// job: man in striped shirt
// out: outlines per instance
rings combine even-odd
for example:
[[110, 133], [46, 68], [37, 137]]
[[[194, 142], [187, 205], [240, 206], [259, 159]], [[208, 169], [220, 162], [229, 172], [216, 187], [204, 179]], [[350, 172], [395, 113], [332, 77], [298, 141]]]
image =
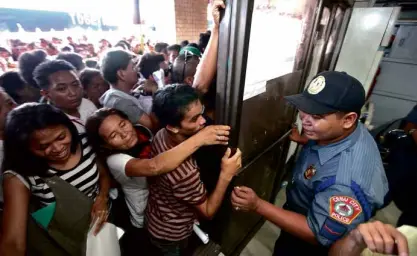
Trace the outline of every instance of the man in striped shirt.
[[[181, 255], [186, 246], [188, 237], [192, 234], [193, 226], [198, 214], [208, 219], [212, 218], [220, 206], [228, 185], [233, 177], [241, 166], [241, 154], [239, 150], [232, 156], [229, 148], [222, 159], [221, 173], [215, 189], [211, 195], [207, 195], [205, 187], [200, 178], [199, 168], [191, 156], [176, 169], [169, 173], [157, 177], [150, 181], [150, 193], [146, 212], [147, 228], [150, 234], [152, 243], [156, 246], [163, 255]], [[194, 88], [185, 84], [169, 86], [155, 94], [153, 110], [164, 129], [157, 133], [153, 142], [153, 154], [157, 155], [174, 147], [201, 130], [206, 122], [203, 116], [204, 108]], [[227, 135], [219, 131], [218, 137]]]

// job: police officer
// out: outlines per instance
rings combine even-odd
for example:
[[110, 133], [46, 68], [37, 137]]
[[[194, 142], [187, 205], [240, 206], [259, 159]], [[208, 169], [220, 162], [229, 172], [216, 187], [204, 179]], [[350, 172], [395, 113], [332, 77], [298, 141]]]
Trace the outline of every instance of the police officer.
[[296, 107], [299, 111], [302, 122], [304, 134], [308, 139], [308, 143], [304, 146], [297, 161], [293, 174], [292, 184], [287, 188], [287, 201], [282, 209], [257, 197], [252, 189], [245, 187], [235, 187], [232, 194], [232, 203], [235, 210], [254, 211], [281, 228], [281, 235], [275, 244], [274, 255], [327, 255], [329, 246], [360, 224], [368, 221], [384, 203], [384, 198], [388, 191], [388, 186], [379, 152], [373, 139], [365, 127], [358, 120], [361, 109], [365, 101], [365, 92], [361, 83], [356, 79], [343, 72], [330, 71], [322, 73], [316, 76], [302, 94], [294, 95], [285, 97], [288, 102]]

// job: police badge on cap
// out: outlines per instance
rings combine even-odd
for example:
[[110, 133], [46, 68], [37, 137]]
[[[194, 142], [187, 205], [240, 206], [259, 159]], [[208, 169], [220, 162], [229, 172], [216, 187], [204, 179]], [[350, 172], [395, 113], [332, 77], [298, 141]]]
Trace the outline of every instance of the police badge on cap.
[[365, 102], [365, 91], [361, 83], [355, 78], [344, 72], [328, 71], [319, 74], [312, 80], [308, 87], [303, 93], [289, 96], [285, 96], [285, 99], [299, 110], [311, 115], [321, 115], [335, 113], [339, 111], [346, 112], [353, 112], [360, 113], [361, 110]]
[[324, 89], [326, 84], [325, 77], [323, 76], [319, 76], [312, 80], [312, 81], [309, 86], [307, 90], [309, 94], [313, 94], [314, 95], [319, 93]]

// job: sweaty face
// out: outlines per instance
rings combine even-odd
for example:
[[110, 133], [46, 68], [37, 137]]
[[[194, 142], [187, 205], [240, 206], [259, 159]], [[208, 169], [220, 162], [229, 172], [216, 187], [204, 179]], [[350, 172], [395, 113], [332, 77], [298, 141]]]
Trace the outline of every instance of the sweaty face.
[[302, 122], [303, 131], [306, 137], [311, 140], [322, 141], [331, 141], [343, 135], [344, 131], [344, 119], [339, 117], [336, 113], [323, 115], [311, 115], [300, 111], [300, 118]]
[[0, 92], [0, 130], [4, 130], [5, 123], [7, 116], [7, 115], [11, 110], [17, 106], [17, 105], [13, 100], [8, 94], [4, 92]]
[[50, 86], [47, 92], [47, 97], [51, 102], [54, 105], [58, 108], [65, 110], [76, 110], [80, 106], [82, 98], [83, 92], [79, 79], [74, 71], [59, 71], [50, 75], [49, 78]]
[[117, 115], [110, 115], [103, 121], [99, 129], [99, 134], [105, 143], [105, 147], [116, 150], [126, 150], [130, 149], [135, 146], [138, 140], [136, 132], [132, 124], [129, 120], [124, 119]]
[[62, 125], [58, 125], [56, 126], [52, 126], [47, 128], [34, 131], [31, 135], [30, 139], [30, 143], [29, 147], [32, 153], [37, 156], [45, 159], [49, 162], [64, 162], [70, 158], [71, 152], [71, 145], [72, 137], [69, 129]]
[[187, 138], [195, 134], [205, 127], [206, 121], [204, 117], [203, 118], [204, 111], [204, 107], [199, 100], [190, 104], [180, 125], [181, 126], [177, 132]]
[[101, 75], [95, 75], [97, 76], [93, 77], [89, 85], [86, 90], [86, 94], [88, 98], [89, 99], [96, 105], [100, 105], [99, 100], [99, 99], [109, 88], [109, 84], [105, 81]]

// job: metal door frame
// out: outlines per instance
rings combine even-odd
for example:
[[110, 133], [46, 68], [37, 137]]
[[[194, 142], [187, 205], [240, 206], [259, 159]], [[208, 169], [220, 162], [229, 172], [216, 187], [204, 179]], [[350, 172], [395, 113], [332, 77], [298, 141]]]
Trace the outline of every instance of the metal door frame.
[[240, 122], [244, 88], [246, 75], [247, 57], [254, 2], [253, 0], [228, 0], [220, 25], [219, 38], [219, 47], [217, 65], [216, 123], [221, 124], [226, 124], [232, 127], [232, 132], [230, 140], [231, 147], [237, 147], [239, 135]]
[[[232, 127], [230, 147], [238, 147], [243, 100], [243, 95], [245, 83], [247, 62], [253, 10], [254, 6], [254, 0], [228, 0], [226, 4], [226, 9], [222, 14], [219, 35], [219, 45], [217, 65], [216, 109], [216, 116], [215, 120], [217, 124], [226, 124]], [[300, 82], [298, 85], [298, 92], [303, 90], [310, 68], [314, 46], [315, 36], [322, 13], [325, 0], [318, 0], [313, 17], [313, 24], [305, 39], [308, 49], [303, 54], [301, 67], [297, 68], [302, 71]], [[234, 250], [232, 254], [237, 255], [257, 232], [265, 221], [260, 221], [245, 238]], [[280, 184], [276, 183], [273, 190], [271, 201], [275, 197]], [[277, 140], [282, 141], [288, 133]], [[334, 56], [339, 54], [335, 51]], [[343, 2], [341, 1], [332, 1], [335, 2]]]

